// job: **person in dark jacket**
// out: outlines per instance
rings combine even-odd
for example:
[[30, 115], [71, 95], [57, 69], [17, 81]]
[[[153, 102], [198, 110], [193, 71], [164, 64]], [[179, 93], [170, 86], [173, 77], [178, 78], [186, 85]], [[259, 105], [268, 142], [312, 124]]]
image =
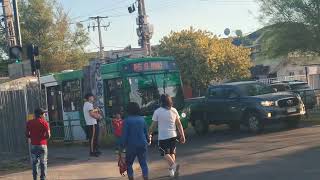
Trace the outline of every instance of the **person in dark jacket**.
[[135, 158], [137, 157], [141, 168], [144, 180], [148, 180], [148, 174], [147, 155], [148, 149], [149, 139], [146, 122], [142, 116], [140, 116], [140, 108], [138, 104], [131, 101], [128, 106], [128, 116], [125, 120], [122, 135], [122, 145], [126, 150], [126, 156], [127, 172], [129, 180], [133, 180], [134, 176], [133, 167], [132, 168]]

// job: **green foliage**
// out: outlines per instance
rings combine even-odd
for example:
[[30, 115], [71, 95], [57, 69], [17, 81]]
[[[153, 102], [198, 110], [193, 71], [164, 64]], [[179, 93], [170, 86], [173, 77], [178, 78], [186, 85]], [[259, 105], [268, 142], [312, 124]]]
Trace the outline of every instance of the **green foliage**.
[[[68, 15], [60, 5], [55, 0], [25, 0], [19, 1], [19, 5], [21, 28], [22, 40], [24, 47], [24, 52], [26, 52], [26, 45], [33, 43], [34, 44], [39, 46], [40, 54], [39, 58], [41, 61], [42, 72], [45, 73], [52, 72], [56, 72], [67, 69], [78, 69], [85, 65], [89, 58], [83, 49], [88, 45], [89, 41], [88, 35], [85, 29], [77, 27], [74, 29], [70, 27], [71, 21]], [[1, 44], [1, 49], [6, 49], [2, 39]], [[26, 59], [26, 53], [25, 53], [23, 59]], [[2, 37], [4, 32], [3, 31], [1, 35]]]
[[8, 65], [7, 61], [0, 61], [0, 77], [3, 76], [8, 76]]
[[196, 89], [204, 89], [213, 81], [217, 82], [229, 79], [238, 79], [248, 77], [250, 76], [249, 68], [251, 67], [250, 54], [250, 50], [243, 47], [234, 46], [229, 39], [219, 39], [211, 33], [207, 31], [197, 30], [192, 28], [178, 32], [173, 32], [169, 35], [164, 37], [160, 42], [158, 49], [158, 54], [162, 56], [174, 56], [181, 72], [183, 81], [189, 84]]
[[313, 52], [320, 53], [320, 46], [319, 42], [320, 38], [320, 0], [259, 0], [262, 13], [262, 19], [268, 21], [268, 23], [273, 25], [265, 29], [266, 33], [262, 40], [262, 50], [265, 55], [272, 56], [286, 55], [292, 52]]

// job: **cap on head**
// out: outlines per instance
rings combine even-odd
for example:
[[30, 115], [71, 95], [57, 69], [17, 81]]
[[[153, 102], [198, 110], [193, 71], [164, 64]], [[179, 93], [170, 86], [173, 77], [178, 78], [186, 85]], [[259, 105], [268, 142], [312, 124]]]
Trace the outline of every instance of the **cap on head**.
[[34, 112], [36, 118], [42, 117], [41, 116], [45, 113], [47, 112], [45, 110], [41, 108], [37, 108]]
[[90, 99], [88, 98], [95, 96], [91, 93], [87, 93], [85, 96], [85, 99], [88, 100]]

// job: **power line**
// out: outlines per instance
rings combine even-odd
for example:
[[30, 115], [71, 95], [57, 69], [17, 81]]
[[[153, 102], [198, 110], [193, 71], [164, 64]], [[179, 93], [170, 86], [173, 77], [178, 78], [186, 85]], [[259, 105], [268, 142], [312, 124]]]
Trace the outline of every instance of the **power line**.
[[[103, 8], [97, 9], [85, 15], [82, 15], [71, 18], [73, 20], [79, 19], [84, 17], [91, 16], [95, 14], [97, 14], [107, 11], [111, 11], [122, 8], [127, 7], [127, 5], [125, 6], [118, 6], [111, 8], [109, 8], [109, 9], [105, 7]], [[118, 4], [126, 1], [128, 0], [120, 0], [122, 1], [117, 1], [119, 2], [112, 4], [114, 5], [118, 5]]]
[[104, 49], [103, 45], [102, 40], [101, 28], [103, 28], [107, 29], [110, 25], [110, 23], [107, 25], [101, 25], [102, 22], [100, 22], [104, 19], [109, 18], [106, 16], [97, 16], [93, 17], [89, 17], [90, 20], [93, 20], [97, 22], [97, 26], [95, 25], [90, 26], [89, 24], [88, 29], [93, 28], [94, 31], [96, 27], [97, 28], [98, 28], [99, 41], [100, 55], [100, 59], [104, 59]]

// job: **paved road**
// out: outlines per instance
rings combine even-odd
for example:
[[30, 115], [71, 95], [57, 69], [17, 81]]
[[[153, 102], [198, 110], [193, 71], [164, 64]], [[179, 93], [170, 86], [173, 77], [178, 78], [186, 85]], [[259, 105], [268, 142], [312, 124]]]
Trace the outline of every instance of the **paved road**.
[[[245, 132], [233, 133], [227, 130], [223, 130], [212, 132], [206, 136], [202, 137], [191, 135], [188, 138], [188, 144], [178, 146], [178, 158], [181, 165], [181, 180], [212, 180], [216, 179], [231, 180], [320, 180], [320, 170], [319, 166], [320, 158], [320, 126], [312, 126], [291, 130], [273, 130], [258, 136], [253, 136]], [[110, 150], [105, 150], [103, 155], [100, 159], [86, 157], [87, 153], [87, 149], [82, 147], [72, 147], [68, 148], [51, 150], [52, 158], [65, 158], [65, 163], [59, 164], [51, 165], [49, 171], [50, 179], [84, 180], [123, 179], [118, 174], [114, 157]], [[166, 165], [158, 155], [156, 149], [150, 148], [150, 159], [151, 179], [168, 179]], [[30, 171], [23, 172], [0, 177], [0, 179], [25, 180], [31, 179], [31, 175]], [[140, 173], [137, 166], [137, 177]]]

